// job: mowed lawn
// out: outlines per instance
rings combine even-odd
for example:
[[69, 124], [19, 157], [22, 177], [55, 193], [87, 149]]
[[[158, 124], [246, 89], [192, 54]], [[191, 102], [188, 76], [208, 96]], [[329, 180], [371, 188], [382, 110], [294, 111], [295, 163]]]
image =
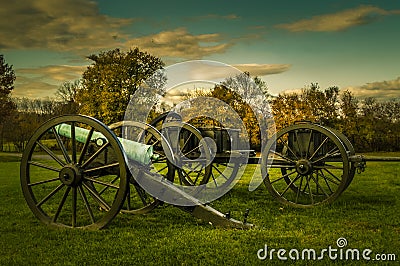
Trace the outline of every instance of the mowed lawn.
[[[50, 229], [37, 220], [26, 205], [19, 183], [19, 158], [0, 152], [0, 215], [1, 219], [0, 234], [0, 265], [274, 265], [293, 263], [288, 254], [294, 256], [298, 250], [301, 256], [294, 265], [327, 265], [334, 262], [339, 265], [366, 265], [366, 260], [346, 260], [346, 250], [356, 249], [362, 252], [366, 249], [372, 250], [368, 255], [371, 259], [384, 258], [397, 261], [381, 261], [379, 265], [398, 265], [400, 260], [400, 164], [395, 162], [368, 162], [366, 171], [360, 175], [356, 175], [354, 181], [335, 203], [331, 205], [307, 209], [293, 209], [281, 205], [269, 195], [263, 186], [252, 192], [248, 192], [248, 183], [252, 174], [245, 174], [232, 191], [210, 205], [225, 213], [231, 211], [232, 217], [241, 220], [246, 209], [250, 209], [248, 221], [258, 226], [250, 230], [242, 230], [215, 228], [206, 222], [197, 219], [177, 208], [167, 205], [159, 207], [149, 214], [134, 216], [120, 213], [113, 221], [108, 228], [98, 231]], [[318, 256], [324, 255], [321, 262], [310, 259], [301, 260], [302, 251], [316, 250]], [[339, 249], [337, 241], [341, 237], [348, 243]], [[283, 261], [278, 258], [279, 254], [290, 261]], [[328, 254], [333, 249], [337, 249], [337, 253]], [[256, 254], [266, 257], [261, 261]], [[378, 261], [370, 261], [374, 265]]]

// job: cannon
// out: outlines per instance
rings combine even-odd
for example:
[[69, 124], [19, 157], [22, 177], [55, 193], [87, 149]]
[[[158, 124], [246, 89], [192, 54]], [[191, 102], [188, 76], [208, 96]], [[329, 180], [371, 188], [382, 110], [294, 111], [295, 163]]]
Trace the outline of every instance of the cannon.
[[244, 165], [258, 163], [261, 167], [260, 180], [265, 184], [267, 191], [281, 203], [294, 207], [306, 208], [331, 203], [343, 193], [351, 183], [356, 172], [363, 172], [368, 160], [400, 161], [400, 158], [368, 158], [355, 154], [355, 149], [345, 135], [334, 129], [314, 123], [302, 121], [287, 127], [274, 134], [267, 142], [260, 154], [250, 150], [240, 150], [237, 145], [239, 133], [237, 129], [196, 127], [183, 121], [179, 114], [165, 114], [159, 116], [149, 124], [132, 121], [121, 121], [108, 126], [93, 118], [81, 115], [66, 115], [51, 119], [37, 129], [28, 142], [21, 160], [20, 177], [23, 194], [30, 209], [41, 222], [56, 227], [100, 229], [108, 225], [118, 213], [141, 214], [149, 212], [164, 202], [160, 197], [173, 199], [173, 205], [215, 225], [236, 228], [252, 228], [252, 224], [247, 223], [248, 209], [242, 222], [231, 218], [229, 213], [224, 214], [205, 204], [211, 201], [200, 200], [197, 196], [206, 188], [230, 189]]
[[[100, 229], [108, 225], [119, 212], [136, 214], [149, 212], [162, 202], [153, 194], [148, 193], [139, 181], [144, 179], [149, 186], [160, 194], [179, 200], [183, 200], [190, 203], [178, 207], [189, 212], [194, 216], [207, 221], [214, 225], [238, 228], [248, 228], [253, 225], [235, 219], [212, 208], [191, 195], [173, 185], [176, 167], [202, 163], [210, 153], [203, 145], [191, 149], [191, 153], [201, 152], [202, 156], [192, 160], [182, 162], [173, 144], [153, 126], [143, 123], [131, 121], [123, 121], [107, 126], [93, 118], [80, 115], [66, 115], [51, 119], [37, 129], [28, 142], [22, 156], [20, 168], [20, 178], [23, 194], [30, 209], [40, 221], [50, 226], [59, 227], [93, 229]], [[167, 128], [174, 129], [179, 126], [183, 128], [182, 132], [192, 132], [193, 136], [202, 137], [191, 125], [173, 123]], [[181, 181], [189, 184], [190, 174], [185, 170], [187, 176], [183, 176], [180, 170]], [[121, 136], [131, 136], [130, 140]]]

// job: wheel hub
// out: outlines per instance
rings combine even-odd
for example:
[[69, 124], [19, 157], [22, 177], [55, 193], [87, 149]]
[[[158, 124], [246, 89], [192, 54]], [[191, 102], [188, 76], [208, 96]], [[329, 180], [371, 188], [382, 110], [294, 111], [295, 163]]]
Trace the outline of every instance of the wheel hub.
[[301, 175], [310, 175], [308, 174], [312, 173], [313, 169], [311, 162], [305, 159], [300, 159], [300, 160], [296, 162], [296, 171]]
[[59, 176], [60, 179], [62, 183], [68, 186], [75, 187], [79, 185], [81, 183], [83, 175], [81, 170], [79, 166], [71, 164], [64, 166], [62, 170], [60, 171]]

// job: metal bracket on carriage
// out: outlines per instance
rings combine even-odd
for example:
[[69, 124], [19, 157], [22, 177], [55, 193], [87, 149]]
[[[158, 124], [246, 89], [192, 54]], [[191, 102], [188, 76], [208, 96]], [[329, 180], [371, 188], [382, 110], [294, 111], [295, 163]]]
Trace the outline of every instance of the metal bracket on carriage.
[[366, 158], [362, 155], [352, 155], [354, 156], [350, 156], [349, 159], [350, 162], [354, 163], [355, 168], [357, 169], [357, 173], [360, 174], [365, 171], [366, 165]]
[[191, 212], [192, 215], [203, 220], [207, 221], [214, 226], [219, 227], [225, 227], [243, 229], [249, 229], [255, 227], [253, 224], [247, 223], [247, 219], [249, 212], [247, 208], [244, 217], [243, 222], [231, 218], [231, 212], [224, 214], [207, 205], [196, 205]]

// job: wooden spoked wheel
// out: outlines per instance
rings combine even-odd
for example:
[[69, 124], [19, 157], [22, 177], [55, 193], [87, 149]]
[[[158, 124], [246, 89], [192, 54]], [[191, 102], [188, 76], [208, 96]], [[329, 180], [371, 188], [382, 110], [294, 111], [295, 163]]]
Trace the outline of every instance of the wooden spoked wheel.
[[206, 142], [203, 142], [203, 137], [197, 129], [189, 124], [181, 122], [167, 122], [162, 125], [161, 132], [171, 146], [173, 153], [175, 163], [175, 178], [174, 182], [187, 186], [195, 186], [202, 185], [208, 182], [211, 172], [212, 167], [211, 164], [211, 151]]
[[[150, 125], [144, 123], [132, 121], [122, 121], [110, 125], [109, 128], [122, 140], [123, 147], [129, 149], [129, 143], [125, 140], [130, 140], [139, 143], [151, 146], [152, 152], [153, 154], [148, 162], [146, 162], [141, 165], [133, 163], [128, 153], [127, 157], [128, 165], [133, 165], [141, 168], [141, 171], [134, 171], [139, 174], [143, 171], [150, 173], [156, 173], [169, 180], [173, 180], [174, 176], [174, 166], [170, 161], [173, 157], [172, 150], [164, 136], [161, 135], [159, 131]], [[145, 191], [135, 179], [135, 176], [129, 175], [129, 185], [126, 199], [121, 212], [135, 214], [143, 214], [149, 212], [159, 205], [160, 201]], [[131, 153], [135, 151], [130, 150]]]
[[278, 132], [267, 144], [262, 156], [262, 174], [264, 178], [264, 182], [269, 192], [279, 201], [285, 204], [296, 207], [310, 207], [322, 204], [330, 203], [336, 199], [348, 186], [350, 170], [349, 160], [346, 148], [339, 137], [332, 131], [324, 127], [315, 124], [307, 123], [305, 124], [296, 124], [288, 127]]
[[101, 122], [93, 118], [79, 115], [69, 115], [55, 118], [48, 121], [38, 128], [30, 139], [22, 156], [20, 171], [20, 178], [23, 194], [29, 207], [40, 221], [51, 226], [92, 229], [99, 229], [109, 224], [119, 212], [124, 202], [128, 186], [127, 170], [121, 144], [111, 130]]
[[[355, 154], [355, 150], [352, 144], [348, 138], [341, 132], [335, 129], [329, 128], [329, 130], [333, 132], [339, 138], [343, 144], [346, 150], [349, 157], [354, 156]], [[350, 185], [353, 179], [356, 172], [356, 166], [354, 162], [350, 160], [349, 173], [348, 182], [347, 180], [346, 188]]]
[[[175, 170], [176, 174], [174, 182], [181, 185], [192, 186], [207, 185], [208, 188], [220, 188], [231, 185], [238, 173], [242, 161], [239, 154], [228, 152], [223, 154], [216, 151], [217, 147], [211, 143], [202, 141], [206, 136], [194, 126], [188, 123], [182, 122], [180, 115], [172, 112], [163, 114], [154, 119], [151, 123], [156, 128], [168, 139], [171, 144], [176, 162]], [[203, 156], [199, 155], [203, 152]]]

